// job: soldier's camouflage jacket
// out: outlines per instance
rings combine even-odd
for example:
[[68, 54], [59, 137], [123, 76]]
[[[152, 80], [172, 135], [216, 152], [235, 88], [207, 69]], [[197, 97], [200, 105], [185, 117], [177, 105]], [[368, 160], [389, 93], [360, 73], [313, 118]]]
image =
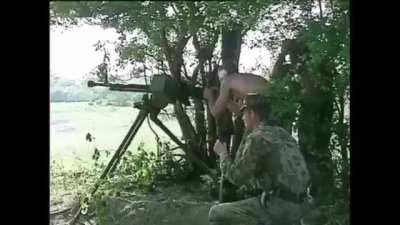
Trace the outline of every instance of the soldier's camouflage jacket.
[[283, 188], [295, 194], [304, 193], [309, 183], [310, 179], [309, 173], [306, 164], [295, 139], [283, 128], [276, 126], [269, 126], [262, 123], [258, 128], [251, 132], [246, 136], [244, 136], [233, 161], [229, 157], [221, 161], [221, 167], [224, 172], [226, 177], [233, 183], [239, 186], [244, 186], [248, 190], [254, 189], [263, 190], [268, 192], [272, 188]]

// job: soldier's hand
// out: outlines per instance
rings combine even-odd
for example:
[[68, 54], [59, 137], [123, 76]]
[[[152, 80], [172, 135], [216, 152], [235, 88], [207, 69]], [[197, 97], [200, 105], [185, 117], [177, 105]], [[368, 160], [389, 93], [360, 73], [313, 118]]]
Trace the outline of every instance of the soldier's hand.
[[218, 88], [216, 87], [207, 87], [209, 88], [204, 88], [203, 93], [203, 98], [209, 100], [215, 98], [216, 93], [218, 92]]
[[212, 96], [213, 92], [212, 94], [212, 89], [210, 88], [204, 88], [203, 93], [203, 98], [207, 100], [209, 100]]
[[228, 155], [226, 143], [222, 143], [218, 140], [217, 140], [214, 146], [214, 149], [213, 149], [215, 153], [219, 155], [220, 158], [226, 158]]

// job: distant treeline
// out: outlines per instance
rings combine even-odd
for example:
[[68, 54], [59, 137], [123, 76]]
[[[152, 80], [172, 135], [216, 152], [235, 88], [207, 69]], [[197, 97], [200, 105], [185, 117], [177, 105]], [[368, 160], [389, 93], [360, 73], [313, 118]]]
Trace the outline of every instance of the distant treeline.
[[111, 91], [107, 88], [103, 87], [88, 88], [85, 81], [66, 80], [58, 78], [56, 79], [51, 79], [50, 90], [50, 102], [93, 102], [94, 104], [107, 105], [127, 106], [131, 106], [135, 101], [140, 101], [143, 95], [139, 93], [129, 93], [125, 92]]

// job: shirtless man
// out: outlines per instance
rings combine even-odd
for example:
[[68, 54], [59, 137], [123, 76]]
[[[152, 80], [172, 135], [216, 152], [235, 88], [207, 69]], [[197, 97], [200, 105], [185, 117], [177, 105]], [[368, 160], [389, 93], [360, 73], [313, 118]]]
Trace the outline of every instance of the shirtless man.
[[218, 73], [219, 80], [221, 85], [220, 86], [218, 98], [216, 92], [219, 90], [215, 87], [205, 88], [203, 92], [203, 96], [208, 102], [209, 107], [211, 113], [215, 119], [221, 118], [226, 107], [228, 109], [232, 112], [237, 115], [239, 115], [243, 97], [252, 92], [261, 93], [265, 93], [268, 83], [269, 82], [262, 77], [254, 74], [248, 73], [235, 73], [227, 74], [227, 71], [224, 69], [220, 69]]

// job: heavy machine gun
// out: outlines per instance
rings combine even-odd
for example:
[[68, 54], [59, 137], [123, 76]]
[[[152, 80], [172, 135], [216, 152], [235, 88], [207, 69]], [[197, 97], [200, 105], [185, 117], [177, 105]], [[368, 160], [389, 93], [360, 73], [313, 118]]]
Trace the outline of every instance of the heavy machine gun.
[[163, 74], [157, 74], [152, 76], [151, 85], [133, 84], [115, 84], [106, 82], [104, 83], [99, 83], [92, 81], [88, 81], [88, 87], [92, 87], [99, 86], [108, 87], [112, 91], [136, 92], [147, 93], [151, 93], [151, 103], [150, 101], [152, 107], [161, 109], [165, 107], [169, 103], [175, 103], [176, 100], [178, 100], [186, 105], [190, 105], [189, 97], [202, 98], [202, 89], [198, 87], [194, 87], [187, 82], [183, 81], [179, 81], [174, 80], [171, 76]]
[[[147, 116], [169, 136], [185, 153], [189, 160], [201, 168], [207, 173], [212, 174], [207, 165], [199, 159], [157, 118], [160, 111], [170, 103], [174, 104], [178, 100], [186, 105], [190, 105], [189, 97], [198, 98], [202, 98], [202, 89], [198, 87], [194, 87], [188, 83], [181, 81], [174, 80], [172, 77], [164, 74], [152, 76], [151, 85], [131, 84], [126, 84], [108, 83], [107, 78], [105, 83], [100, 83], [92, 81], [88, 81], [87, 85], [90, 87], [100, 86], [107, 87], [113, 91], [140, 92], [144, 94], [141, 102], [135, 102], [133, 107], [140, 110], [138, 115], [105, 169], [91, 191], [91, 195], [95, 194], [101, 183], [106, 177], [110, 177], [116, 168], [118, 164]], [[81, 208], [80, 206], [70, 224], [75, 224], [81, 212]]]

